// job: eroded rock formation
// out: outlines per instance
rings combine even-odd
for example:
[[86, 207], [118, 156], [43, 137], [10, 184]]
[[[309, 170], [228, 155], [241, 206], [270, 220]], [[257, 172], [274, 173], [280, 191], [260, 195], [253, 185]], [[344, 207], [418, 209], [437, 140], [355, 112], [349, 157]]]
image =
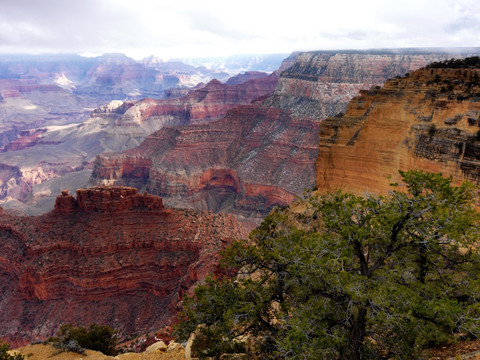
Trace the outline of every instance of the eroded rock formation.
[[275, 94], [268, 101], [268, 105], [291, 111], [292, 115], [298, 117], [307, 117], [320, 119], [344, 112], [349, 101], [361, 90], [376, 86], [382, 85], [384, 81], [391, 77], [404, 74], [422, 67], [432, 62], [480, 54], [480, 49], [463, 49], [452, 49], [450, 53], [433, 49], [424, 49], [408, 50], [410, 49], [359, 51], [318, 51], [306, 52], [297, 54], [294, 64], [285, 70], [280, 77]]
[[161, 198], [147, 194], [138, 194], [136, 189], [123, 187], [78, 189], [76, 199], [65, 191], [57, 199], [55, 210], [39, 217], [17, 217], [1, 210], [0, 223], [0, 339], [19, 345], [53, 335], [61, 324], [68, 323], [87, 325], [93, 322], [107, 324], [116, 328], [124, 335], [140, 333], [157, 329], [170, 324], [177, 310], [181, 296], [208, 273], [216, 270], [218, 251], [235, 238], [246, 236], [232, 216], [187, 210], [176, 210], [163, 207]]
[[480, 183], [480, 139], [479, 135], [480, 99], [480, 68], [447, 68], [428, 68], [415, 71], [405, 76], [388, 80], [382, 88], [378, 87], [363, 92], [351, 101], [344, 116], [338, 117], [331, 117], [323, 121], [320, 127], [320, 142], [318, 159], [316, 163], [316, 180], [318, 188], [322, 190], [342, 188], [359, 194], [371, 193], [385, 193], [389, 188], [390, 182], [399, 180], [398, 170], [420, 169], [452, 175], [457, 181], [468, 179], [476, 183]]
[[100, 183], [126, 184], [145, 188], [149, 193], [161, 194], [168, 197], [168, 203], [177, 206], [193, 206], [203, 209], [233, 212], [243, 216], [260, 218], [275, 205], [287, 204], [308, 185], [313, 186], [313, 162], [317, 154], [316, 139], [318, 123], [310, 120], [292, 119], [287, 112], [276, 109], [269, 109], [255, 104], [235, 108], [229, 111], [226, 117], [218, 121], [207, 124], [200, 124], [183, 127], [171, 127], [165, 128], [151, 135], [137, 148], [127, 151], [121, 155], [97, 156], [93, 176]]

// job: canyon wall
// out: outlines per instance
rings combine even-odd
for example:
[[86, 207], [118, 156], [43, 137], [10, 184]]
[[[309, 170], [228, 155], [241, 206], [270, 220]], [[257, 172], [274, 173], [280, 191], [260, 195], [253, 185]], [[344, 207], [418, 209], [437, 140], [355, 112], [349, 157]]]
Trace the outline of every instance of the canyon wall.
[[433, 61], [442, 60], [450, 57], [448, 53], [408, 52], [402, 54], [392, 51], [364, 52], [314, 52], [295, 54], [293, 65], [290, 58], [286, 60], [292, 65], [281, 72], [274, 95], [249, 105], [231, 109], [224, 119], [200, 126], [173, 127], [165, 128], [149, 136], [138, 148], [118, 154], [103, 154], [97, 158], [92, 176], [92, 184], [119, 184], [135, 186], [162, 196], [166, 204], [233, 213], [240, 219], [256, 225], [274, 206], [288, 204], [294, 197], [302, 194], [305, 188], [312, 188], [315, 184], [314, 164], [317, 158], [318, 140], [317, 133], [319, 124], [324, 117], [344, 111], [347, 103], [361, 89], [367, 89], [383, 82], [389, 77], [397, 76]]
[[122, 337], [156, 330], [172, 324], [182, 296], [209, 273], [217, 271], [217, 252], [234, 239], [246, 236], [232, 216], [187, 210], [177, 210], [163, 207], [161, 198], [147, 194], [138, 194], [135, 188], [102, 187], [78, 190], [76, 198], [64, 191], [57, 199], [55, 209], [49, 213], [36, 217], [18, 217], [1, 210], [0, 223], [0, 339], [18, 345], [43, 339], [53, 335], [64, 322], [86, 326], [95, 322], [118, 328]]
[[292, 119], [287, 112], [277, 109], [269, 109], [256, 104], [232, 108], [223, 119], [206, 124], [199, 124], [182, 127], [167, 127], [151, 135], [138, 147], [119, 154], [99, 155], [95, 162], [92, 182], [99, 184], [123, 184], [145, 188], [148, 192], [164, 196], [169, 205], [177, 207], [190, 207], [235, 213], [244, 217], [259, 219], [275, 205], [287, 204], [308, 185], [313, 185], [313, 162], [317, 153], [316, 138], [318, 123], [307, 119]]
[[466, 49], [453, 49], [448, 52], [438, 49], [423, 49], [413, 49], [350, 51], [316, 51], [300, 53], [296, 55], [294, 64], [282, 72], [274, 95], [268, 101], [268, 105], [291, 111], [292, 115], [298, 117], [307, 117], [320, 119], [344, 112], [348, 102], [362, 90], [375, 86], [382, 85], [384, 81], [391, 77], [404, 74], [422, 67], [433, 62], [456, 58], [461, 58], [480, 54], [480, 48]]
[[[272, 93], [277, 83], [276, 73], [269, 75], [262, 73], [250, 79], [248, 74], [233, 85], [223, 84], [215, 80], [179, 99], [145, 99], [138, 101], [113, 101], [94, 110], [89, 119], [80, 124], [44, 127], [38, 129], [19, 131], [12, 141], [6, 141], [0, 153], [0, 164], [18, 170], [0, 178], [0, 200], [7, 202], [4, 207], [20, 208], [18, 201], [27, 201], [32, 209], [20, 207], [33, 214], [35, 210], [50, 209], [55, 199], [53, 190], [59, 191], [57, 184], [60, 180], [63, 186], [72, 190], [77, 186], [85, 186], [77, 181], [70, 183], [64, 176], [71, 172], [86, 173], [91, 169], [96, 155], [105, 152], [120, 151], [137, 146], [144, 140], [147, 135], [167, 125], [185, 125], [193, 123], [214, 121], [225, 115], [228, 109], [241, 104], [248, 104], [255, 99]], [[43, 186], [41, 191], [36, 191], [35, 186], [50, 180], [53, 184]], [[45, 195], [49, 198], [48, 202], [44, 201]]]
[[480, 80], [480, 64], [469, 68], [434, 67], [417, 70], [406, 75], [388, 80], [382, 88], [378, 87], [363, 92], [351, 101], [344, 116], [328, 118], [321, 123], [319, 133], [319, 153], [316, 165], [316, 182], [319, 190], [344, 189], [358, 194], [373, 193], [387, 193], [390, 183], [399, 180], [398, 170], [419, 169], [452, 175], [457, 182], [465, 179], [480, 183]]

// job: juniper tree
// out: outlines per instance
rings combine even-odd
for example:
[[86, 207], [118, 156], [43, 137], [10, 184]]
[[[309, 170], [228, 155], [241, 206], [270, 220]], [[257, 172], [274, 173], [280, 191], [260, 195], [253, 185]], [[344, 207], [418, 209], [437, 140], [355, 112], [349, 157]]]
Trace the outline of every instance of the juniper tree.
[[415, 359], [427, 347], [450, 341], [458, 334], [475, 337], [479, 335], [480, 305], [480, 271], [478, 254], [479, 216], [473, 205], [476, 190], [470, 185], [452, 186], [452, 179], [420, 171], [401, 172], [403, 184], [393, 184], [389, 196], [358, 196], [341, 192], [309, 197], [307, 210], [296, 215], [286, 209], [278, 209], [270, 214], [259, 227], [250, 234], [250, 244], [236, 242], [223, 253], [223, 266], [238, 273], [237, 277], [209, 279], [195, 290], [195, 297], [185, 299], [181, 323], [178, 330], [179, 337], [186, 337], [195, 329], [211, 340], [198, 347], [206, 354], [218, 355], [237, 339], [247, 335], [254, 337], [262, 357], [297, 359]]

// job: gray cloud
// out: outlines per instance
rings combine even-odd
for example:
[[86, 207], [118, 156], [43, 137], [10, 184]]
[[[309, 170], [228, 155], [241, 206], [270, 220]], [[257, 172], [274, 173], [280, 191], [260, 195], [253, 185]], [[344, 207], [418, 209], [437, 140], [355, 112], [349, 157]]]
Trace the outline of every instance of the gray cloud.
[[34, 51], [48, 50], [53, 51], [83, 51], [93, 48], [99, 49], [112, 45], [124, 43], [135, 43], [133, 32], [129, 30], [129, 19], [135, 21], [132, 27], [138, 29], [141, 25], [133, 14], [122, 12], [120, 8], [110, 7], [106, 1], [90, 0], [75, 1], [55, 0], [18, 0], [14, 1], [3, 1], [0, 16], [0, 26], [1, 34], [0, 46], [10, 46], [15, 45], [20, 48], [30, 48]]
[[[209, 33], [217, 36], [229, 38], [233, 40], [238, 40], [245, 39], [251, 37], [248, 33], [232, 27], [221, 17], [212, 13], [210, 13], [204, 10], [197, 10], [195, 11], [187, 11], [184, 13], [187, 20], [192, 30], [195, 30]], [[248, 20], [244, 26], [248, 27]]]

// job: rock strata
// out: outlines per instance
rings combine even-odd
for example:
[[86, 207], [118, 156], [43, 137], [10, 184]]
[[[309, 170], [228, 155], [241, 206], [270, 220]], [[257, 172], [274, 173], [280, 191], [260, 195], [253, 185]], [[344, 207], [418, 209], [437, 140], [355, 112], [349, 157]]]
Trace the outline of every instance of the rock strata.
[[138, 187], [163, 197], [166, 204], [232, 213], [256, 223], [275, 205], [284, 205], [303, 193], [305, 188], [312, 188], [315, 184], [314, 164], [317, 158], [318, 138], [316, 134], [319, 124], [324, 118], [344, 111], [349, 100], [361, 89], [367, 89], [384, 81], [388, 78], [416, 69], [430, 62], [448, 58], [448, 53], [408, 52], [400, 53], [386, 50], [374, 52], [312, 52], [296, 54], [284, 62], [292, 65], [281, 72], [275, 92], [270, 96], [246, 106], [232, 108], [223, 119], [207, 124], [165, 128], [151, 135], [136, 149], [117, 154], [103, 154], [96, 158], [92, 179], [93, 184], [118, 184]]
[[257, 104], [252, 104], [234, 108], [228, 112], [225, 118], [208, 124], [200, 124], [183, 127], [167, 127], [151, 135], [137, 148], [129, 150], [119, 155], [101, 155], [96, 158], [93, 174], [93, 181], [102, 184], [119, 184], [144, 188], [150, 193], [161, 195], [167, 202], [175, 206], [188, 207], [193, 205], [197, 208], [234, 213], [243, 217], [259, 219], [275, 206], [287, 204], [306, 187], [314, 185], [313, 163], [317, 154], [316, 137], [318, 122], [306, 119], [292, 119], [287, 112], [276, 109], [269, 109]]
[[0, 339], [19, 345], [53, 336], [61, 324], [70, 323], [86, 326], [94, 322], [105, 324], [118, 329], [122, 335], [128, 336], [156, 330], [172, 323], [182, 296], [209, 273], [216, 271], [218, 251], [234, 239], [246, 236], [232, 216], [188, 210], [178, 210], [164, 207], [161, 198], [147, 194], [138, 194], [135, 188], [126, 187], [78, 189], [76, 198], [64, 191], [57, 199], [55, 210], [39, 217], [18, 217], [2, 210], [0, 218]]
[[316, 165], [316, 181], [318, 188], [323, 190], [341, 188], [360, 194], [371, 192], [384, 193], [388, 191], [390, 182], [399, 180], [398, 170], [420, 169], [452, 175], [458, 182], [467, 179], [476, 183], [480, 183], [480, 143], [479, 139], [480, 93], [480, 68], [430, 68], [421, 69], [401, 77], [393, 78], [387, 81], [382, 88], [378, 87], [363, 92], [351, 101], [344, 116], [328, 118], [321, 123], [319, 134], [319, 153]]
[[[214, 79], [203, 87], [192, 91], [183, 98], [166, 100], [146, 99], [139, 101], [112, 101], [94, 110], [88, 120], [76, 126], [61, 126], [23, 131], [1, 149], [0, 163], [20, 169], [13, 178], [1, 179], [0, 186], [6, 189], [0, 193], [0, 200], [14, 199], [24, 201], [28, 198], [31, 202], [42, 200], [31, 196], [30, 192], [34, 186], [46, 181], [60, 177], [69, 172], [89, 170], [97, 154], [107, 151], [120, 151], [139, 145], [146, 136], [168, 125], [186, 125], [192, 123], [207, 122], [219, 119], [232, 107], [242, 104], [248, 104], [259, 97], [270, 94], [275, 88], [277, 81], [277, 74], [265, 75], [258, 75], [234, 85], [225, 85]], [[138, 176], [142, 175], [143, 166], [137, 169]], [[49, 207], [54, 200], [52, 196]]]

